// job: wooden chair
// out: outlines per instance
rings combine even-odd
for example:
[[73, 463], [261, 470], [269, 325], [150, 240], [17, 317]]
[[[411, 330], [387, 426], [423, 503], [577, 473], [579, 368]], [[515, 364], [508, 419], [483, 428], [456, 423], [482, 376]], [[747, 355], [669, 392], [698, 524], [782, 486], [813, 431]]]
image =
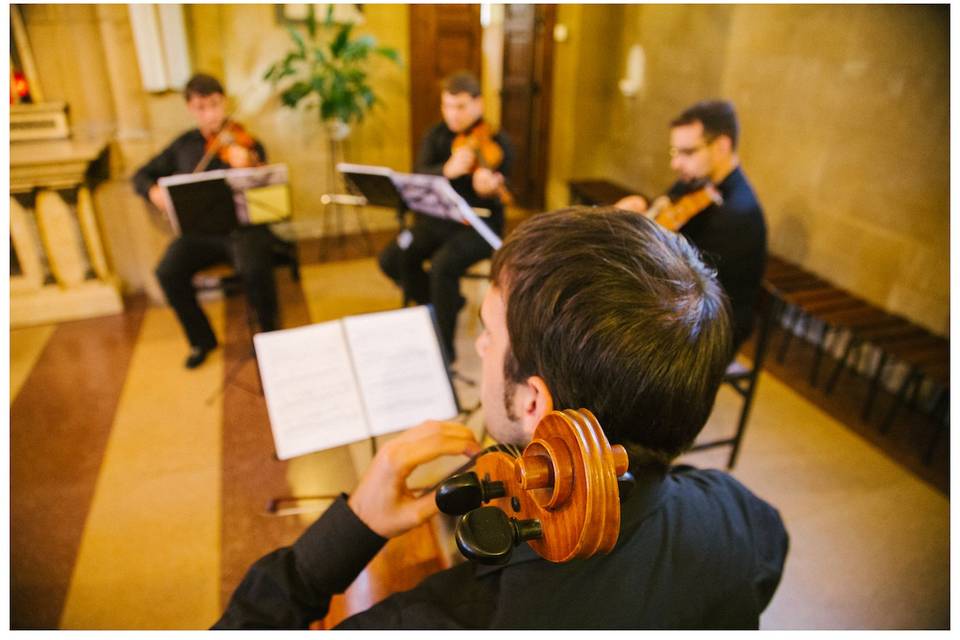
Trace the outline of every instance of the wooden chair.
[[[198, 293], [219, 291], [222, 295], [227, 296], [243, 293], [242, 278], [230, 264], [220, 264], [197, 272], [193, 278], [193, 284]], [[234, 379], [249, 358], [256, 358], [253, 340], [257, 326], [256, 314], [245, 293], [243, 297], [245, 317], [248, 329], [249, 355], [239, 359], [232, 369], [226, 373], [222, 384], [207, 400], [208, 404], [212, 403], [225, 389], [228, 384], [234, 384], [254, 395], [262, 395], [262, 387], [256, 390], [237, 383]], [[288, 267], [294, 282], [300, 282], [300, 266], [296, 243], [277, 238], [272, 247], [273, 267]]]

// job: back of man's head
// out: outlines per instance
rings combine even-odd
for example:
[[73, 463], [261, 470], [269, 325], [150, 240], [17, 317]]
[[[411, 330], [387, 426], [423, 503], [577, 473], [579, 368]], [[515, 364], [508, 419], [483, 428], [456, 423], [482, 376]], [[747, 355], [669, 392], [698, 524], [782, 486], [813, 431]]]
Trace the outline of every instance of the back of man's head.
[[465, 93], [474, 98], [481, 96], [481, 84], [474, 74], [468, 71], [459, 71], [445, 77], [442, 83], [442, 90], [448, 94], [455, 95]]
[[705, 139], [712, 140], [721, 135], [725, 135], [730, 138], [732, 150], [736, 150], [738, 142], [739, 128], [736, 112], [732, 103], [724, 100], [707, 100], [696, 103], [685, 110], [670, 123], [671, 128], [691, 124], [699, 121], [703, 125]]
[[503, 290], [510, 343], [503, 371], [508, 383], [519, 383], [534, 375], [542, 377], [551, 391], [556, 409], [586, 407], [595, 413], [610, 442], [625, 444], [635, 460], [646, 456], [664, 465], [688, 448], [706, 422], [731, 352], [727, 300], [715, 277], [683, 236], [665, 230], [642, 216], [610, 208], [592, 209], [579, 207], [538, 215], [517, 227], [493, 258], [492, 279]]
[[215, 94], [224, 94], [224, 90], [220, 81], [216, 78], [210, 75], [202, 73], [197, 73], [190, 78], [187, 83], [184, 90], [184, 99], [189, 102], [193, 96], [199, 96], [204, 97]]

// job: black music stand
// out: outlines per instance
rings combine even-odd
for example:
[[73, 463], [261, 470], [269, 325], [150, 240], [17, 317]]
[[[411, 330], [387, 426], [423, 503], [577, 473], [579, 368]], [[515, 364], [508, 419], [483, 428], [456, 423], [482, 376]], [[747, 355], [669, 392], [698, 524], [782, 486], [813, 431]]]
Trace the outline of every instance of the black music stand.
[[229, 234], [240, 226], [232, 191], [225, 178], [219, 177], [214, 179], [178, 184], [162, 184], [166, 189], [170, 204], [167, 211], [171, 224], [177, 234], [194, 233], [223, 236]]
[[379, 206], [396, 210], [399, 226], [403, 229], [404, 216], [409, 207], [396, 187], [393, 181], [387, 173], [360, 172], [351, 170], [345, 165], [340, 165], [340, 170], [346, 181], [348, 187], [358, 195], [363, 196], [370, 205]]

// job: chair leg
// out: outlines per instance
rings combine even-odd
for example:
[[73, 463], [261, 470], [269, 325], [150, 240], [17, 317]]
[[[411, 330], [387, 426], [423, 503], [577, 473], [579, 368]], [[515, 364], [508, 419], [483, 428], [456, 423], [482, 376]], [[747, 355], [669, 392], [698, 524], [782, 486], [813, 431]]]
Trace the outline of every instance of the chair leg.
[[890, 429], [894, 419], [900, 408], [904, 403], [907, 395], [908, 390], [913, 383], [918, 386], [922, 375], [915, 366], [908, 373], [905, 377], [891, 406], [885, 418], [880, 427], [880, 432], [886, 434]]
[[932, 413], [936, 420], [936, 424], [932, 435], [923, 456], [923, 462], [927, 467], [931, 464], [933, 455], [939, 440], [947, 426], [947, 401], [949, 396], [946, 386], [939, 391]]
[[816, 339], [814, 356], [810, 374], [810, 385], [816, 388], [819, 367], [823, 354], [826, 349], [826, 344], [827, 338], [831, 336], [834, 332], [828, 332], [829, 328], [826, 322], [821, 321], [820, 328]]
[[795, 325], [799, 319], [799, 307], [791, 307], [786, 310], [784, 314], [786, 316], [788, 311], [790, 316], [783, 327], [783, 335], [777, 357], [777, 361], [782, 364], [784, 361], [789, 344], [793, 335]]
[[796, 332], [802, 336], [807, 330], [811, 320], [810, 316], [805, 314], [797, 308], [795, 316], [796, 321], [790, 330], [785, 331], [784, 339], [781, 343], [778, 355], [778, 362], [783, 363], [785, 359], [788, 348]]
[[825, 393], [830, 394], [833, 390], [841, 375], [848, 363], [849, 357], [854, 348], [859, 345], [859, 340], [855, 337], [851, 337], [846, 346], [844, 352], [841, 357], [837, 362], [832, 371], [825, 386]]
[[870, 384], [861, 417], [864, 422], [868, 421], [879, 384], [881, 376], [886, 364], [887, 358], [886, 352], [883, 352], [873, 377]]
[[730, 454], [727, 465], [727, 470], [732, 470], [736, 463], [746, 426], [752, 406], [757, 381], [755, 377], [751, 382], [748, 394], [746, 395], [738, 424], [736, 433], [734, 437]]

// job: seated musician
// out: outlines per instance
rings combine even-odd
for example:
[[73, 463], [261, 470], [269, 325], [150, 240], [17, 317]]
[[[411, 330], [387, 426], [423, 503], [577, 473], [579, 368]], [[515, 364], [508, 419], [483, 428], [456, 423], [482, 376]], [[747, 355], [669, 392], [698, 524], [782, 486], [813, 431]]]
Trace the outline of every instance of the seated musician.
[[[727, 301], [714, 276], [685, 239], [638, 215], [613, 209], [574, 208], [536, 216], [521, 224], [493, 257], [492, 284], [480, 308], [484, 328], [475, 345], [482, 360], [482, 397], [488, 432], [501, 443], [527, 444], [538, 421], [553, 409], [583, 407], [593, 411], [610, 442], [625, 445], [637, 483], [622, 502], [620, 536], [611, 553], [557, 565], [535, 556], [527, 546], [516, 549], [508, 563], [498, 567], [463, 564], [429, 577], [413, 590], [396, 594], [341, 623], [344, 628], [756, 628], [780, 581], [789, 540], [778, 512], [724, 472], [669, 464], [690, 446], [708, 418], [731, 351]], [[415, 466], [445, 454], [475, 454], [479, 447], [470, 429], [454, 423], [426, 422], [389, 441], [376, 455], [351, 496], [341, 496], [291, 547], [279, 549], [256, 562], [238, 587], [216, 627], [304, 627], [326, 614], [331, 596], [346, 589], [387, 540], [421, 524], [438, 511], [432, 494], [414, 498], [405, 488], [405, 479]]]
[[[681, 228], [680, 232], [698, 248], [706, 261], [717, 269], [719, 280], [731, 302], [732, 310], [734, 354], [752, 331], [755, 304], [759, 293], [766, 260], [766, 227], [762, 210], [757, 198], [740, 165], [737, 149], [738, 137], [738, 122], [732, 103], [724, 101], [704, 101], [691, 106], [671, 122], [670, 137], [671, 167], [679, 179], [669, 190], [666, 197], [673, 200], [701, 187], [708, 181], [716, 187], [723, 199], [722, 204], [713, 204], [697, 214]], [[629, 196], [616, 203], [617, 207], [645, 213], [649, 204], [642, 196]]]
[[[199, 270], [221, 263], [232, 264], [240, 275], [251, 302], [256, 311], [260, 329], [265, 332], [277, 328], [277, 300], [273, 269], [272, 247], [277, 240], [264, 225], [238, 228], [229, 235], [184, 234], [172, 241], [156, 269], [156, 274], [167, 299], [175, 311], [191, 347], [185, 365], [189, 369], [199, 366], [218, 343], [209, 321], [197, 301], [192, 279]], [[137, 171], [133, 178], [135, 191], [162, 211], [167, 206], [157, 181], [162, 177], [196, 171], [254, 166], [266, 160], [263, 146], [255, 140], [251, 149], [234, 143], [226, 132], [218, 137], [227, 123], [226, 100], [221, 83], [212, 76], [197, 73], [188, 81], [184, 93], [187, 107], [198, 127], [187, 131]]]
[[[492, 213], [485, 221], [494, 232], [501, 236], [504, 223], [504, 209], [500, 194], [505, 186], [505, 176], [509, 176], [513, 153], [509, 140], [503, 131], [491, 136], [483, 117], [483, 102], [479, 81], [471, 73], [459, 72], [444, 79], [441, 97], [442, 122], [433, 127], [423, 139], [414, 168], [414, 172], [446, 176], [457, 192], [473, 207], [487, 209]], [[466, 301], [460, 293], [460, 277], [474, 264], [491, 256], [492, 248], [471, 226], [416, 213], [412, 229], [401, 232], [379, 256], [381, 270], [404, 289], [407, 298], [419, 304], [433, 303], [442, 344], [452, 362], [456, 360], [454, 340], [457, 316]], [[502, 159], [498, 167], [483, 167], [482, 148], [475, 148], [476, 144], [499, 147]], [[423, 270], [426, 259], [430, 261], [429, 275]]]

